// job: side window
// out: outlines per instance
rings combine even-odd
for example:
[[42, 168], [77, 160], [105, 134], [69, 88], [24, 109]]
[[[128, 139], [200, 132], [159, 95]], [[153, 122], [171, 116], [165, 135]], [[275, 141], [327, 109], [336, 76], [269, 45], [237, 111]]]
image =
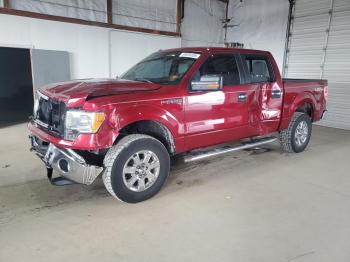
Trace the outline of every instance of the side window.
[[272, 80], [273, 79], [273, 75], [271, 71], [271, 68], [268, 62], [268, 58], [267, 57], [263, 57], [245, 56], [245, 59], [250, 76], [252, 82], [257, 83], [264, 82], [268, 82]]
[[236, 56], [223, 54], [217, 54], [219, 55], [214, 55], [208, 58], [208, 60], [203, 64], [199, 70], [195, 75], [195, 80], [199, 80], [201, 76], [206, 75], [219, 75], [223, 77], [223, 85], [235, 85], [240, 84], [240, 76], [237, 65], [235, 57]]

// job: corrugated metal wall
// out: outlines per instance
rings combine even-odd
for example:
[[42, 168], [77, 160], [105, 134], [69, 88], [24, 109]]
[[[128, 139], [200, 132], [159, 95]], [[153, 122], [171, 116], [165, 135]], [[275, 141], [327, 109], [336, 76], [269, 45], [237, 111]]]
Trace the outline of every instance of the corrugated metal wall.
[[328, 114], [325, 120], [320, 122], [322, 125], [346, 129], [350, 129], [350, 0], [296, 0], [295, 6], [293, 12], [293, 19], [291, 25], [285, 72], [285, 77], [292, 78], [323, 78], [329, 80], [329, 91]]

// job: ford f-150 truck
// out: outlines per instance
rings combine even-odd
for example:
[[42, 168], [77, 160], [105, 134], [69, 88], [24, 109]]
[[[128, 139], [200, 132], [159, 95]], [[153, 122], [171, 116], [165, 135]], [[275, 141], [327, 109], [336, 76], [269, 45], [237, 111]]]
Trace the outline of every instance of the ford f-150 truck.
[[[112, 196], [126, 202], [135, 203], [148, 199], [158, 193], [169, 174], [170, 160], [172, 156], [181, 154], [186, 161], [192, 161], [215, 155], [258, 146], [280, 139], [281, 149], [287, 152], [298, 153], [304, 150], [308, 144], [312, 128], [312, 122], [319, 121], [326, 112], [326, 103], [328, 92], [328, 84], [326, 80], [282, 79], [274, 58], [269, 52], [253, 50], [224, 48], [181, 48], [159, 51], [149, 56], [137, 64], [117, 79], [100, 79], [78, 80], [54, 84], [42, 88], [37, 92], [33, 116], [28, 126], [30, 131], [31, 147], [46, 165], [48, 179], [55, 185], [65, 185], [74, 183], [91, 184], [101, 174], [106, 188]], [[220, 147], [219, 145], [237, 140], [237, 145]], [[219, 146], [213, 149], [214, 144]]]

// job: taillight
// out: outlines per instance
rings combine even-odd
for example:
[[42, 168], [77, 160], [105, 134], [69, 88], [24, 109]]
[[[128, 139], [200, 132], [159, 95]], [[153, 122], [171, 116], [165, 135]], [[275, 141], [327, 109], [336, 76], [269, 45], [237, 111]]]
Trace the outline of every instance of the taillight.
[[324, 89], [324, 97], [327, 102], [328, 99], [328, 86], [325, 86]]

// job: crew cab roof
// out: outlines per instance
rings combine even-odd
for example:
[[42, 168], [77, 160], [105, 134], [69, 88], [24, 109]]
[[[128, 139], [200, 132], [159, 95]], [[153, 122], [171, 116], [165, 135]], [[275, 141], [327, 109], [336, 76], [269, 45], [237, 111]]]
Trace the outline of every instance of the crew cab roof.
[[161, 51], [170, 51], [189, 52], [194, 52], [207, 53], [205, 52], [212, 53], [226, 52], [229, 51], [243, 53], [243, 54], [246, 53], [265, 54], [270, 54], [270, 52], [266, 51], [250, 49], [231, 48], [219, 47], [186, 47], [184, 48], [178, 48], [170, 49], [158, 50]]

